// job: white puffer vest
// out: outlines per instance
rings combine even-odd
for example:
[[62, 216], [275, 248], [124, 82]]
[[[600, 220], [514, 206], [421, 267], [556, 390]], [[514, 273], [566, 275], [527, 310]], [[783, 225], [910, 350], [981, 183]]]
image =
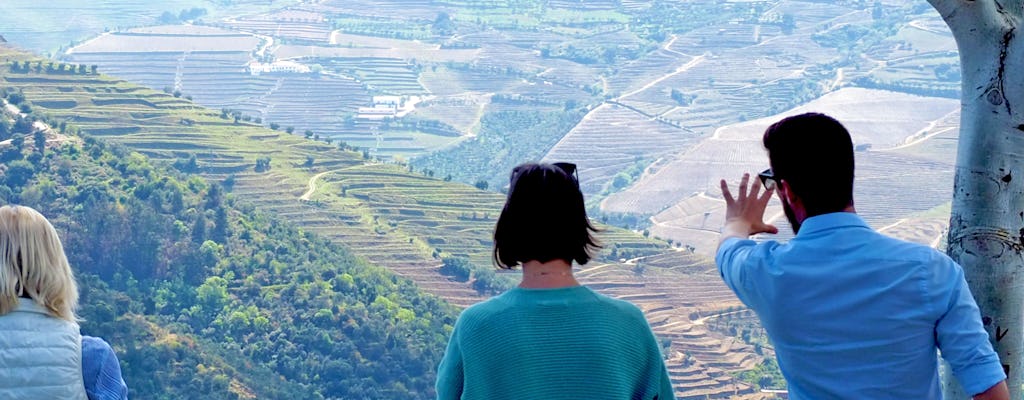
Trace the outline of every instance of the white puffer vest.
[[0, 399], [9, 400], [63, 399], [87, 400], [82, 371], [81, 335], [77, 324], [49, 316], [44, 308], [29, 299], [22, 298], [14, 311], [0, 317]]

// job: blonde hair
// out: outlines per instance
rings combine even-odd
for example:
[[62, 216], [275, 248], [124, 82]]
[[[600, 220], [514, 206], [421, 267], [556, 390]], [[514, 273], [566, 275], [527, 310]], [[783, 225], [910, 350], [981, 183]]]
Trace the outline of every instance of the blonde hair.
[[61, 243], [56, 231], [49, 221], [37, 211], [29, 207], [21, 206], [1, 206], [0, 211], [0, 315], [5, 315], [16, 308], [20, 297], [27, 296], [46, 309], [51, 316], [73, 322], [78, 320], [75, 314], [78, 302], [78, 288]]

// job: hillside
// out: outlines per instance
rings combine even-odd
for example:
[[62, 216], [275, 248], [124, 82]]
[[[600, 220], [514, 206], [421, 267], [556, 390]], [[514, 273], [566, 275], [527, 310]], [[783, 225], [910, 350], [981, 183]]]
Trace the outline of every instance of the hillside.
[[[67, 254], [81, 284], [82, 333], [104, 337], [119, 355], [132, 399], [202, 399], [432, 398], [433, 371], [440, 359], [457, 311], [439, 298], [423, 293], [409, 279], [400, 278], [285, 220], [253, 209], [216, 184], [151, 165], [143, 155], [93, 137], [62, 134], [70, 129], [62, 122], [53, 130], [37, 121], [36, 132], [25, 139], [4, 117], [0, 118], [3, 134], [0, 143], [0, 204], [16, 203], [34, 207], [50, 218], [64, 239]], [[4, 88], [3, 93], [8, 100], [18, 97]]]
[[[849, 122], [859, 146], [858, 205], [876, 229], [935, 246], [944, 233], [948, 190], [930, 183], [950, 178], [960, 77], [955, 44], [940, 17], [926, 2], [782, 0], [712, 2], [516, 0], [477, 2], [458, 0], [175, 1], [160, 3], [100, 0], [88, 4], [59, 0], [43, 5], [13, 0], [0, 20], [0, 29], [13, 43], [43, 51], [71, 42], [49, 60], [7, 51], [1, 84], [28, 98], [19, 105], [37, 116], [141, 153], [189, 178], [221, 183], [237, 202], [289, 222], [413, 281], [423, 289], [462, 307], [501, 291], [516, 277], [492, 272], [486, 249], [510, 166], [526, 160], [575, 161], [594, 216], [610, 227], [603, 236], [609, 248], [579, 275], [603, 292], [639, 303], [667, 347], [674, 380], [682, 398], [732, 397], [773, 385], [773, 369], [762, 331], [721, 283], [707, 257], [715, 245], [722, 209], [715, 181], [765, 166], [756, 136], [770, 120], [801, 110], [826, 110]], [[45, 7], [63, 7], [76, 17], [56, 19]], [[198, 2], [210, 6], [209, 14], [186, 18]], [[773, 204], [770, 213], [781, 220], [781, 210]], [[127, 2], [131, 12], [113, 13]]]
[[[0, 70], [0, 75], [8, 89], [23, 94], [34, 114], [67, 123], [65, 128], [131, 149], [193, 176], [222, 184], [233, 199], [260, 212], [290, 221], [304, 232], [315, 233], [373, 263], [413, 280], [420, 288], [464, 307], [508, 286], [508, 277], [493, 274], [488, 259], [491, 230], [503, 199], [502, 195], [416, 173], [396, 164], [367, 163], [362, 154], [324, 143], [289, 135], [233, 119], [225, 113], [207, 110], [183, 99], [75, 68], [73, 73], [61, 65], [36, 71], [34, 57], [8, 49], [1, 55], [9, 60]], [[754, 347], [737, 338], [706, 328], [705, 319], [740, 304], [718, 279], [707, 259], [672, 249], [662, 242], [620, 229], [610, 228], [601, 236], [608, 250], [580, 274], [584, 281], [613, 296], [634, 301], [646, 311], [656, 332], [666, 340], [672, 373], [681, 397], [730, 396], [754, 391], [750, 385], [738, 381], [731, 375], [755, 367], [762, 362]], [[467, 258], [471, 265], [469, 273], [443, 272], [443, 260]], [[237, 277], [226, 286], [229, 293], [245, 290]], [[445, 331], [426, 331], [443, 336]]]
[[[586, 193], [594, 199], [629, 189], [650, 165], [672, 162], [713, 134], [716, 128], [777, 114], [847, 86], [956, 98], [959, 78], [955, 42], [928, 2], [775, 0], [744, 2], [556, 1], [528, 0], [483, 2], [411, 0], [334, 1], [324, 0], [225, 17], [204, 17], [189, 25], [115, 30], [62, 53], [60, 59], [99, 66], [101, 71], [157, 89], [179, 90], [207, 107], [235, 109], [265, 125], [276, 124], [360, 147], [374, 157], [411, 161], [415, 169], [466, 183], [485, 181], [493, 188], [503, 186], [506, 170], [520, 160], [535, 159], [575, 161], [583, 173]], [[662, 210], [599, 209], [619, 222], [640, 230], [656, 224], [645, 219]], [[245, 69], [249, 62], [305, 65], [310, 71], [250, 75]], [[211, 26], [233, 33], [239, 45], [224, 52], [224, 34], [208, 32]], [[393, 114], [374, 109], [391, 103], [380, 98], [398, 98], [404, 110]], [[155, 40], [140, 46], [139, 34]], [[170, 38], [178, 47], [163, 45]]]
[[[880, 228], [899, 222], [913, 214], [927, 211], [950, 200], [953, 188], [935, 183], [952, 181], [955, 148], [935, 148], [932, 141], [955, 139], [960, 104], [956, 100], [861, 88], [843, 88], [796, 108], [768, 117], [720, 127], [713, 135], [669, 161], [653, 165], [629, 188], [608, 197], [601, 205], [605, 210], [617, 212], [650, 213], [653, 234], [693, 246], [700, 254], [712, 255], [717, 241], [717, 224], [724, 219], [724, 202], [721, 198], [718, 182], [722, 177], [736, 182], [744, 172], [760, 171], [768, 166], [768, 159], [761, 143], [762, 132], [772, 123], [786, 116], [807, 112], [824, 112], [842, 121], [849, 131], [857, 148], [856, 161], [855, 197], [857, 208], [872, 226]], [[767, 214], [778, 223], [785, 223], [779, 203], [773, 199]], [[920, 242], [931, 243], [943, 230], [928, 229], [931, 235]]]
[[107, 0], [84, 2], [76, 0], [51, 0], [44, 2], [29, 0], [4, 0], [4, 13], [0, 14], [0, 26], [8, 38], [22, 47], [43, 54], [56, 54], [60, 48], [86, 39], [102, 32], [121, 28], [156, 24], [161, 20], [179, 22], [178, 17], [194, 9], [205, 10], [204, 17], [217, 18], [242, 12], [288, 6], [298, 0], [225, 0], [219, 1], [197, 0], [168, 0], [156, 2], [143, 1]]

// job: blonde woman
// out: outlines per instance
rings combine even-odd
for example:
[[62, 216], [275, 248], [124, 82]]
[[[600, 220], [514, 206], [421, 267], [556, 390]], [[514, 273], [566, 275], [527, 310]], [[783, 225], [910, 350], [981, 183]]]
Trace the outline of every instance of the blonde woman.
[[0, 399], [10, 400], [27, 399], [111, 400], [127, 398], [127, 392], [116, 357], [109, 345], [101, 339], [80, 335], [75, 311], [78, 303], [78, 290], [60, 240], [53, 226], [36, 210], [22, 206], [2, 206], [0, 210]]

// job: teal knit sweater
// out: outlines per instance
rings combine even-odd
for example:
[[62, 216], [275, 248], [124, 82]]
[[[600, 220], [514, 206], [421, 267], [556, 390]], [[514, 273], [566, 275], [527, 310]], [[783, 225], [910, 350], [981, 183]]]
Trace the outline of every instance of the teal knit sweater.
[[641, 311], [633, 304], [599, 294], [583, 286], [554, 289], [532, 289], [514, 288], [499, 296], [467, 308], [458, 319], [438, 372], [437, 389], [438, 399], [475, 399], [488, 400], [511, 399], [661, 399], [675, 399], [658, 343]]

